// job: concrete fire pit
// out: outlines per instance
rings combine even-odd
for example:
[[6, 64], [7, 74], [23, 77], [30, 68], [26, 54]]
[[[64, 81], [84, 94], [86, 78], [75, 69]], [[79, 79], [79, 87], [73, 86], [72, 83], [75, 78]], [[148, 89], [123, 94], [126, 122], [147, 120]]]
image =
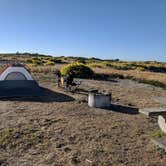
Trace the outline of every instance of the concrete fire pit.
[[111, 106], [111, 94], [109, 93], [104, 93], [90, 92], [88, 98], [88, 104], [90, 107], [101, 108], [107, 108]]
[[162, 132], [163, 131], [165, 134], [166, 132], [166, 118], [165, 117], [160, 115], [159, 117], [158, 115], [158, 124]]
[[165, 116], [159, 115], [158, 118], [158, 124], [160, 128], [163, 133], [161, 136], [155, 138], [155, 137], [151, 139], [154, 144], [159, 147], [165, 151], [166, 151], [166, 120]]

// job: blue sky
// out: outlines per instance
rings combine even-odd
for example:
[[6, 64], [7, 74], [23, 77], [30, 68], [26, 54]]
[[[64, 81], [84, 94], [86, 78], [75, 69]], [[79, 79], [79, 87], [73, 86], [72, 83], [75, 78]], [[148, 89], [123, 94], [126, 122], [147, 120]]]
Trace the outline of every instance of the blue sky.
[[0, 52], [27, 52], [48, 54], [60, 56], [77, 56], [94, 57], [112, 59], [118, 58], [124, 60], [151, 60], [166, 61], [166, 0], [0, 0]]

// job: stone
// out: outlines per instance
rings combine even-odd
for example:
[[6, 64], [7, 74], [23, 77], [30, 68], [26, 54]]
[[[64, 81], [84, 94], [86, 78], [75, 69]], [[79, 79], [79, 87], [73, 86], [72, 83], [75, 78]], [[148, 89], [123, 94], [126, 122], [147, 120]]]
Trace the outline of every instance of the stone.
[[166, 108], [142, 108], [144, 109], [139, 109], [139, 113], [146, 114], [144, 115], [150, 116], [154, 116], [165, 115], [166, 117]]

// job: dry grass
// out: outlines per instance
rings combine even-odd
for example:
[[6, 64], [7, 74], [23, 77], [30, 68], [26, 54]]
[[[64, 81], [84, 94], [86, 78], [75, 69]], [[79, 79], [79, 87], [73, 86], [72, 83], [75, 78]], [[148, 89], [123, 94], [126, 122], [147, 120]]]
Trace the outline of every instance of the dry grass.
[[[96, 73], [101, 74], [116, 75], [120, 75], [125, 77], [123, 78], [130, 78], [136, 80], [140, 82], [144, 82], [145, 83], [150, 84], [161, 87], [166, 87], [166, 74], [164, 73], [159, 73], [147, 71], [129, 70], [119, 70], [108, 67], [102, 67], [102, 68], [98, 66], [92, 65], [91, 67], [95, 72]], [[65, 65], [63, 64], [57, 64], [53, 66], [38, 66], [26, 65], [26, 66], [31, 72], [32, 73], [39, 73], [43, 74], [50, 73], [54, 73], [55, 70], [59, 70]], [[0, 66], [0, 71], [2, 71], [4, 67], [5, 66]]]
[[[115, 74], [122, 75], [126, 78], [132, 77], [137, 79], [141, 79], [146, 81], [157, 81], [163, 84], [166, 84], [166, 74], [164, 73], [158, 73], [146, 71], [129, 70], [120, 70], [114, 69], [107, 67], [103, 68], [97, 67], [92, 67], [93, 70], [97, 73], [102, 74], [100, 73], [109, 74]], [[28, 67], [32, 73], [53, 73], [55, 70], [60, 69], [65, 65], [62, 64], [58, 64], [54, 66], [42, 66], [32, 67]]]
[[157, 73], [145, 71], [128, 70], [124, 71], [122, 70], [118, 70], [109, 68], [94, 68], [94, 69], [97, 73], [112, 74], [119, 74], [124, 76], [125, 77], [133, 77], [137, 79], [142, 79], [150, 81], [158, 81], [164, 84], [166, 84], [166, 74], [162, 73]]
[[[0, 101], [0, 129], [0, 165], [18, 166], [19, 165], [32, 165], [36, 166], [41, 165], [47, 166], [52, 165], [68, 165], [66, 166], [75, 165], [86, 166], [90, 165], [101, 166], [115, 166], [126, 165], [131, 166], [136, 165], [155, 165], [162, 166], [166, 161], [165, 156], [160, 154], [160, 153], [149, 140], [150, 138], [149, 131], [157, 130], [156, 121], [147, 118], [138, 114], [123, 113], [112, 110], [108, 110], [89, 108], [86, 101], [87, 100], [87, 96], [80, 94], [73, 94], [63, 91], [55, 86], [55, 84], [50, 82], [46, 82], [45, 79], [40, 79], [39, 82], [43, 87], [48, 88], [54, 92], [56, 96], [41, 97], [41, 102], [14, 100]], [[82, 84], [83, 88], [92, 87], [95, 89], [111, 91], [113, 95], [114, 102], [119, 102], [116, 104], [127, 105], [133, 105], [137, 107], [150, 106], [158, 106], [150, 99], [154, 95], [165, 96], [166, 91], [158, 89], [154, 91], [144, 85], [140, 86], [140, 85], [128, 80], [120, 80], [121, 82], [114, 82], [90, 80], [84, 80]], [[62, 99], [62, 95], [70, 95], [77, 99], [69, 102]], [[51, 102], [43, 102], [47, 98], [51, 98]], [[42, 74], [46, 76], [50, 74]], [[122, 82], [127, 81], [127, 83]]]
[[[61, 68], [61, 67], [65, 65], [59, 64], [52, 66], [39, 66], [25, 65], [25, 66], [30, 72], [35, 73], [52, 73], [56, 70]], [[0, 73], [6, 66], [5, 65], [1, 65], [0, 68]]]
[[33, 73], [52, 73], [56, 70], [60, 68], [61, 65], [58, 65], [54, 66], [38, 66], [36, 67], [28, 66], [28, 69]]

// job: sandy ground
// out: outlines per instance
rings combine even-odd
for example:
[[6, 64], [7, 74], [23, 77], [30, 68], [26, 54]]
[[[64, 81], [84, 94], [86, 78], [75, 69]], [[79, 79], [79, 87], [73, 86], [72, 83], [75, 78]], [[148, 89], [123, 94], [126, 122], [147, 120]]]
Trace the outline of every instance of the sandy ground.
[[53, 83], [40, 81], [41, 85], [50, 89], [53, 92], [48, 92], [47, 96], [40, 98], [39, 100], [33, 101], [33, 99], [19, 99], [0, 101], [0, 165], [21, 166], [45, 166], [49, 165], [54, 166], [68, 166], [72, 165], [87, 166], [161, 166], [166, 164], [166, 156], [157, 149], [150, 141], [151, 137], [150, 133], [158, 129], [157, 123], [155, 118], [149, 118], [143, 115], [141, 115], [128, 109], [130, 106], [139, 108], [150, 107], [163, 107], [163, 105], [154, 102], [152, 97], [157, 96], [166, 96], [166, 91], [148, 85], [140, 84], [127, 80], [118, 80], [110, 82], [105, 81], [83, 80], [81, 88], [90, 89], [97, 89], [101, 91], [107, 91], [112, 92], [114, 104], [125, 105], [126, 111], [107, 109], [109, 110], [90, 108], [87, 105], [87, 95], [75, 94], [65, 92], [55, 87]]

